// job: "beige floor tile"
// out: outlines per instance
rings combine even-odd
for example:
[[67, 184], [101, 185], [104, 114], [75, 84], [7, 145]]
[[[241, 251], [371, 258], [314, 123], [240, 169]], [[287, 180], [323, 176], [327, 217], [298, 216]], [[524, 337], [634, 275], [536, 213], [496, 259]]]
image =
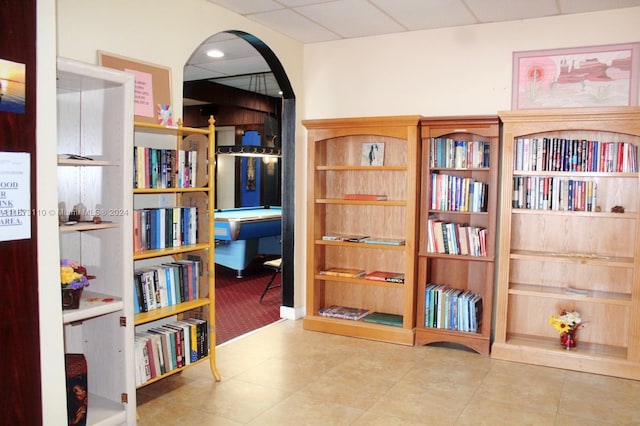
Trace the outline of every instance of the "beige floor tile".
[[343, 405], [298, 394], [296, 394], [271, 408], [248, 423], [249, 425], [264, 426], [298, 426], [303, 425], [308, 426], [323, 425], [351, 425], [363, 414], [363, 410]]
[[492, 359], [462, 348], [440, 344], [410, 347], [303, 330], [302, 321], [282, 321], [217, 348], [217, 365], [222, 377], [222, 382], [214, 382], [208, 363], [202, 363], [137, 391], [139, 425], [214, 425], [219, 426], [262, 425], [351, 425], [355, 426], [434, 425], [640, 425], [640, 381], [636, 381]]
[[564, 385], [558, 413], [564, 416], [623, 425], [640, 425], [640, 382], [629, 380], [591, 374], [570, 372], [567, 376]]
[[469, 403], [465, 408], [455, 425], [500, 426], [526, 425], [537, 426], [553, 426], [555, 421], [555, 413], [541, 412], [534, 407], [515, 404], [510, 403], [507, 397], [504, 402], [495, 401], [478, 394]]

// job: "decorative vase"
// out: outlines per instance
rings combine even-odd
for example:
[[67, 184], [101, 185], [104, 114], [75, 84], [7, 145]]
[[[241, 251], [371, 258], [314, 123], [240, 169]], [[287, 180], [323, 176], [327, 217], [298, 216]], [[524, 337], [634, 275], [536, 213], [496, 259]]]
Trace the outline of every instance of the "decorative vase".
[[570, 350], [577, 347], [577, 330], [572, 330], [570, 331], [561, 333], [560, 336], [560, 342], [563, 347], [567, 350]]
[[66, 288], [62, 288], [62, 306], [63, 310], [78, 309], [79, 307], [81, 297], [83, 288], [76, 289]]

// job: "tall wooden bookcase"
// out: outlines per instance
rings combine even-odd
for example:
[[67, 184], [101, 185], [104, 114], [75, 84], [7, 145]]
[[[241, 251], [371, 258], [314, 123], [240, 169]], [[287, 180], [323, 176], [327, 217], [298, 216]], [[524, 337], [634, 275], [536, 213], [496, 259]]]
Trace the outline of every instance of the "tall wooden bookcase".
[[[135, 424], [136, 395], [134, 378], [133, 333], [133, 313], [131, 299], [132, 240], [131, 197], [128, 188], [131, 181], [131, 155], [133, 143], [133, 98], [134, 80], [130, 74], [64, 58], [58, 58], [57, 65], [58, 194], [60, 222], [59, 244], [61, 257], [78, 261], [95, 277], [84, 290], [79, 309], [63, 310], [65, 353], [83, 353], [87, 363], [89, 393], [88, 397], [87, 424]], [[76, 210], [81, 220], [72, 224], [67, 220], [71, 210]], [[103, 222], [97, 224], [92, 222], [93, 216], [99, 216]]]
[[[487, 356], [490, 348], [494, 279], [499, 151], [499, 121], [497, 116], [469, 116], [462, 117], [422, 118], [421, 123], [422, 151], [418, 265], [416, 345], [438, 342], [451, 342], [464, 345]], [[446, 244], [436, 244], [436, 236], [447, 236]], [[470, 324], [470, 316], [474, 316], [474, 310], [478, 312], [475, 318], [479, 325]], [[474, 300], [481, 299], [482, 309]]]
[[[182, 126], [181, 120], [176, 126], [167, 126], [144, 122], [135, 122], [134, 142], [136, 147], [144, 147], [177, 151], [197, 151], [197, 159], [194, 185], [185, 185], [165, 187], [161, 185], [142, 185], [133, 189], [133, 200], [134, 209], [149, 209], [173, 207], [197, 207], [197, 242], [163, 248], [135, 250], [133, 256], [134, 268], [154, 268], [164, 263], [197, 258], [200, 263], [200, 273], [198, 295], [195, 299], [136, 313], [134, 317], [136, 332], [144, 332], [153, 327], [161, 326], [166, 323], [187, 318], [197, 318], [206, 320], [208, 327], [208, 355], [202, 356], [198, 360], [158, 375], [137, 385], [140, 388], [203, 362], [208, 362], [214, 378], [219, 382], [220, 378], [216, 365], [215, 348], [216, 337], [215, 316], [215, 275], [214, 271], [215, 241], [213, 218], [214, 194], [215, 135], [214, 118], [209, 117], [209, 127], [205, 129]], [[138, 168], [137, 177], [150, 174]], [[159, 166], [158, 176], [162, 173]], [[133, 267], [131, 271], [132, 278], [134, 273]], [[133, 180], [128, 185], [132, 186]], [[173, 167], [177, 167], [177, 161]]]
[[[305, 329], [409, 345], [413, 345], [415, 321], [416, 229], [419, 158], [419, 116], [414, 116], [308, 120], [303, 122], [308, 131], [308, 203], [307, 250], [308, 256], [307, 279], [307, 312], [303, 322]], [[401, 326], [385, 325], [322, 316], [319, 311], [332, 305], [344, 306], [403, 316]], [[353, 278], [322, 275], [321, 271], [332, 267], [355, 268], [369, 272], [377, 270], [405, 273], [405, 284], [372, 281], [359, 277]], [[323, 237], [335, 234], [366, 235], [374, 237], [405, 240], [405, 244], [399, 246], [342, 241], [326, 241]], [[361, 160], [364, 143], [384, 144], [384, 160], [382, 165], [363, 165]], [[387, 200], [345, 200], [344, 194], [386, 194]]]
[[[640, 144], [640, 107], [611, 107], [602, 108], [515, 111], [499, 113], [503, 125], [503, 143], [500, 216], [501, 232], [499, 244], [496, 331], [492, 352], [495, 358], [640, 380], [640, 182], [637, 163], [637, 151]], [[578, 349], [568, 351], [560, 346], [558, 334], [548, 323], [550, 316], [564, 310], [578, 310], [585, 324], [578, 330]], [[611, 212], [616, 205], [624, 208], [624, 212]], [[547, 191], [545, 182], [551, 182], [551, 190]], [[536, 146], [542, 140], [542, 153]], [[534, 154], [543, 156], [539, 162]]]

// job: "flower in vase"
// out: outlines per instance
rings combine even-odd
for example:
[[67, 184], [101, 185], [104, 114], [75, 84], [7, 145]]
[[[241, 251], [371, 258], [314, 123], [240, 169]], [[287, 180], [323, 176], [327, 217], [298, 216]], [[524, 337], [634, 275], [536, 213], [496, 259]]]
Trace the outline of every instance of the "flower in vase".
[[563, 310], [560, 314], [552, 315], [549, 320], [549, 324], [553, 326], [559, 333], [565, 333], [574, 331], [578, 329], [582, 324], [582, 320], [579, 312], [575, 311], [569, 311]]
[[60, 282], [62, 288], [79, 289], [89, 285], [89, 278], [86, 269], [77, 262], [63, 258], [60, 262]]

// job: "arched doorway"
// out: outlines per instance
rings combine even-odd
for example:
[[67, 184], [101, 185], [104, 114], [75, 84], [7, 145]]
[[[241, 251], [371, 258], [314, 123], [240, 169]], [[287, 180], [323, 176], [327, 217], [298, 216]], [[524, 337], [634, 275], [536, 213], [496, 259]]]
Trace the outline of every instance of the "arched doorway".
[[229, 30], [217, 34], [230, 34], [247, 42], [260, 54], [268, 66], [280, 89], [282, 98], [281, 129], [282, 137], [281, 141], [282, 155], [281, 167], [282, 219], [282, 256], [283, 260], [282, 277], [282, 299], [281, 306], [289, 308], [294, 308], [294, 219], [295, 215], [294, 194], [295, 183], [294, 179], [295, 173], [295, 94], [282, 64], [275, 54], [263, 41], [251, 34], [237, 30]]

